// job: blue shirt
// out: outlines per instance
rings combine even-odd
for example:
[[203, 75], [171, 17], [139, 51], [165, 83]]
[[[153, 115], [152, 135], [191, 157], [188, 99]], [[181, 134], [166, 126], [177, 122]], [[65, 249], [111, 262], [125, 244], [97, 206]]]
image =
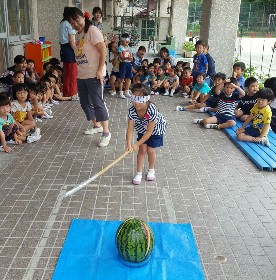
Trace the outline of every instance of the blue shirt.
[[196, 54], [194, 55], [193, 60], [194, 67], [193, 68], [192, 74], [195, 79], [197, 73], [201, 72], [206, 73], [206, 63], [208, 66], [208, 62], [206, 57], [202, 52], [200, 55]]
[[6, 120], [2, 118], [0, 118], [0, 130], [2, 130], [2, 127], [7, 125], [14, 124], [14, 120], [11, 114], [9, 113]]
[[60, 44], [65, 44], [69, 43], [69, 34], [75, 35], [76, 33], [76, 32], [72, 27], [69, 22], [65, 20], [60, 23], [59, 32], [59, 40]]

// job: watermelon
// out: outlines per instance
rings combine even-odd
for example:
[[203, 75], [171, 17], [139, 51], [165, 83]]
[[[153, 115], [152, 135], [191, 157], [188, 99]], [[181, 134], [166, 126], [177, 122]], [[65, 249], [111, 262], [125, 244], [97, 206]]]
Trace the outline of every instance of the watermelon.
[[128, 218], [121, 224], [117, 230], [116, 235], [116, 245], [120, 256], [125, 260], [132, 263], [138, 263], [146, 261], [148, 259], [152, 252], [154, 244], [154, 235], [150, 227], [146, 223], [139, 219], [135, 218]]

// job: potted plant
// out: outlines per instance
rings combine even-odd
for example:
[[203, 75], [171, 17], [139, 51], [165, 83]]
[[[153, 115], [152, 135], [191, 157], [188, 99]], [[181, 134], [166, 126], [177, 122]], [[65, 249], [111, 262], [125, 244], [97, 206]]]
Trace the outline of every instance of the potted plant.
[[184, 44], [183, 49], [184, 47], [184, 57], [191, 57], [191, 58], [196, 54], [195, 47], [194, 43], [190, 41], [186, 41]]

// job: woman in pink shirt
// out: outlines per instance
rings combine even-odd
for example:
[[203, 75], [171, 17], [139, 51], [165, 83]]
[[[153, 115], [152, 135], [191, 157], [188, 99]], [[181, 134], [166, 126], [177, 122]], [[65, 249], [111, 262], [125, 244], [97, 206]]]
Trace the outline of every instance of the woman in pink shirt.
[[80, 102], [81, 106], [86, 115], [87, 120], [91, 122], [92, 127], [87, 129], [84, 133], [89, 135], [97, 133], [102, 133], [101, 139], [99, 143], [100, 148], [108, 145], [111, 137], [108, 126], [109, 114], [103, 98], [103, 92], [104, 78], [106, 71], [105, 61], [106, 55], [106, 47], [102, 33], [98, 28], [92, 25], [92, 23], [89, 19], [89, 15], [85, 14], [79, 9], [74, 7], [70, 9], [68, 16], [69, 22], [77, 32], [76, 37], [76, 46], [74, 50], [78, 71], [78, 82], [77, 80]]

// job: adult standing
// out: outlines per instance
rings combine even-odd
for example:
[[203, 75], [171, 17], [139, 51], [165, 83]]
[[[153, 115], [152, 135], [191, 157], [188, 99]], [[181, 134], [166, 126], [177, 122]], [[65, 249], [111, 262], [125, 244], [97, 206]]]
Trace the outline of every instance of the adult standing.
[[68, 21], [68, 12], [73, 8], [69, 7], [64, 8], [63, 18], [60, 24], [59, 31], [60, 53], [61, 60], [63, 63], [63, 96], [68, 97], [73, 96], [77, 94], [77, 66], [75, 58], [74, 50], [75, 44], [75, 37], [76, 31], [72, 27]]
[[270, 106], [272, 111], [271, 128], [276, 134], [276, 77], [272, 77], [272, 78], [267, 79], [264, 84], [265, 87], [269, 88], [273, 91], [275, 99], [270, 103]]
[[94, 126], [85, 130], [85, 134], [92, 134], [102, 132], [102, 136], [98, 146], [104, 147], [109, 144], [111, 136], [108, 126], [109, 116], [107, 108], [103, 98], [103, 92], [104, 76], [106, 72], [105, 57], [106, 59], [106, 48], [102, 33], [97, 27], [93, 26], [91, 21], [89, 20], [89, 16], [84, 16], [83, 12], [79, 9], [74, 7], [69, 10], [68, 17], [69, 22], [77, 32], [76, 37], [76, 47], [74, 48], [78, 71], [78, 76], [77, 83], [81, 106], [86, 115], [88, 121]]

